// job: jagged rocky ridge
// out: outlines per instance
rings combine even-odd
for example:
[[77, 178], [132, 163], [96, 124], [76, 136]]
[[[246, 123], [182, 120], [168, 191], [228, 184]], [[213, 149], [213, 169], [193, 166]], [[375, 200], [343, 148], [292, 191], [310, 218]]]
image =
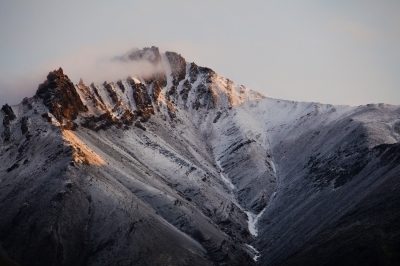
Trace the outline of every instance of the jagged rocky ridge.
[[292, 102], [267, 98], [220, 76], [210, 69], [186, 62], [182, 56], [173, 52], [160, 53], [156, 46], [128, 53], [117, 60], [148, 60], [158, 70], [146, 77], [131, 77], [97, 84], [81, 81], [75, 86], [61, 68], [50, 73], [32, 98], [26, 98], [17, 106], [4, 105], [0, 112], [1, 156], [0, 175], [0, 261], [12, 265], [251, 265], [298, 265], [377, 264], [394, 265], [399, 262], [399, 173], [400, 107], [381, 104], [354, 107]]

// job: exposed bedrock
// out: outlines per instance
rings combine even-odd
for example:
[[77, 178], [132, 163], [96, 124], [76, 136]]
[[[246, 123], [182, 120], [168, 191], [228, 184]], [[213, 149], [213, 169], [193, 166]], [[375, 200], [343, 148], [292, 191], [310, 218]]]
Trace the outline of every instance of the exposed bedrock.
[[76, 119], [79, 113], [87, 111], [87, 107], [83, 104], [81, 99], [74, 85], [70, 80], [63, 72], [62, 67], [57, 70], [53, 71], [48, 74], [46, 81], [39, 85], [39, 87], [36, 93], [36, 97], [42, 98], [44, 104], [48, 107], [49, 110], [59, 122], [67, 128], [72, 128], [72, 121]]

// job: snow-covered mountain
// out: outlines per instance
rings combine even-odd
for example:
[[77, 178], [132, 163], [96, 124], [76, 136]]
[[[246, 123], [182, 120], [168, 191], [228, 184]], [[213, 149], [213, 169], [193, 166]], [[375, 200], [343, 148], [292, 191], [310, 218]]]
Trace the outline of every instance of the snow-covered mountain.
[[117, 60], [146, 60], [160, 70], [146, 76], [129, 77], [97, 84], [81, 81], [74, 85], [61, 68], [50, 73], [32, 98], [26, 98], [17, 106], [4, 105], [0, 113], [0, 264], [11, 265], [324, 265], [394, 265], [400, 262], [400, 107], [382, 104], [353, 107], [288, 101], [269, 98], [220, 76], [212, 70], [186, 61], [181, 55], [173, 52], [160, 53], [156, 46], [129, 53]]

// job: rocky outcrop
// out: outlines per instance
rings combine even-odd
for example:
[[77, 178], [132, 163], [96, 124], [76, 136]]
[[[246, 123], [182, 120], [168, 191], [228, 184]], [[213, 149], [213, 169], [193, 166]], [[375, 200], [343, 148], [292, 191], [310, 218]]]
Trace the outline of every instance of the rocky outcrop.
[[21, 122], [21, 126], [20, 126], [22, 134], [24, 135], [28, 133], [29, 131], [29, 117], [25, 116], [23, 118], [22, 116]]
[[7, 104], [5, 104], [1, 109], [4, 115], [3, 120], [3, 125], [4, 127], [2, 135], [5, 142], [7, 142], [10, 140], [11, 136], [11, 121], [15, 120], [16, 118], [16, 117], [11, 107]]
[[174, 102], [177, 98], [178, 100], [178, 96], [177, 92], [180, 81], [184, 80], [186, 75], [186, 62], [184, 58], [180, 55], [176, 53], [172, 52], [166, 52], [165, 54], [170, 66], [171, 72], [172, 83], [171, 87], [167, 88], [167, 98], [168, 100]]
[[197, 80], [197, 75], [198, 77], [199, 71], [198, 67], [195, 63], [191, 63], [189, 69], [189, 74], [190, 82], [193, 83]]
[[147, 121], [150, 117], [150, 116], [154, 114], [154, 107], [153, 107], [151, 98], [148, 93], [147, 89], [145, 85], [141, 83], [136, 83], [132, 78], [128, 78], [128, 82], [132, 88], [133, 90], [133, 97], [135, 101], [137, 109], [136, 111], [138, 115], [142, 117], [142, 122]]
[[41, 84], [40, 84], [35, 96], [42, 99], [44, 104], [48, 107], [49, 110], [60, 123], [62, 125], [70, 129], [72, 128], [72, 121], [76, 119], [79, 113], [87, 111], [87, 107], [83, 104], [78, 93], [74, 85], [68, 77], [63, 72], [62, 67], [57, 70], [53, 71], [49, 73], [46, 80]]
[[95, 131], [104, 130], [105, 130], [113, 126], [116, 126], [117, 128], [121, 128], [125, 126], [127, 127], [132, 125], [137, 116], [129, 110], [125, 110], [125, 112], [118, 118], [114, 116], [109, 112], [108, 111], [98, 116], [91, 115], [83, 118], [83, 122], [80, 124], [84, 127]]
[[10, 121], [14, 120], [16, 117], [14, 113], [12, 108], [7, 104], [5, 104], [4, 106], [3, 104], [1, 111], [5, 114], [3, 115], [7, 116]]
[[208, 83], [212, 83], [212, 79], [215, 75], [216, 77], [216, 72], [213, 70], [207, 67], [198, 67], [198, 69], [199, 73], [203, 74], [205, 78], [207, 84]]
[[2, 135], [3, 136], [3, 140], [6, 142], [8, 142], [10, 140], [11, 136], [10, 121], [8, 117], [6, 115], [3, 119], [3, 125], [4, 127]]
[[182, 89], [181, 88], [180, 94], [181, 98], [185, 104], [186, 104], [190, 90], [192, 89], [192, 84], [188, 81], [190, 80], [186, 80], [183, 84]]
[[31, 110], [33, 108], [32, 103], [32, 99], [30, 98], [25, 97], [22, 102], [23, 105], [27, 107], [28, 110]]
[[197, 87], [197, 96], [192, 106], [193, 109], [197, 110], [200, 108], [212, 109], [215, 108], [216, 100], [210, 87], [205, 85], [206, 84], [199, 84]]
[[117, 80], [117, 84], [120, 90], [124, 93], [125, 91], [126, 90], [124, 85], [120, 79], [118, 82]]
[[172, 81], [175, 86], [177, 86], [181, 80], [185, 79], [186, 73], [186, 62], [184, 58], [181, 55], [174, 52], [166, 52], [165, 54], [169, 62], [171, 68], [171, 72], [173, 80], [174, 81]]
[[145, 131], [147, 130], [146, 127], [144, 127], [142, 123], [140, 121], [136, 121], [135, 124], [135, 126]]
[[198, 67], [195, 63], [191, 63], [189, 67], [189, 75], [188, 80], [183, 83], [183, 87], [180, 93], [182, 98], [184, 102], [186, 102], [189, 92], [192, 88], [192, 86], [200, 77], [204, 81], [197, 85], [196, 92], [196, 97], [194, 102], [193, 102], [191, 107], [196, 110], [200, 108], [212, 109], [215, 108], [216, 100], [213, 94], [212, 88], [211, 87], [213, 83], [213, 79], [216, 74], [212, 69], [204, 67]]
[[165, 72], [156, 72], [152, 77], [147, 79], [147, 81], [152, 87], [152, 96], [155, 103], [157, 103], [159, 95], [163, 87], [164, 88], [167, 84], [167, 78]]
[[81, 79], [77, 86], [77, 88], [80, 92], [83, 98], [84, 99], [85, 99], [88, 104], [99, 110], [105, 111], [106, 107], [101, 97], [100, 96], [96, 87], [93, 83], [89, 86], [85, 85], [85, 84]]
[[94, 94], [99, 102], [101, 102], [101, 103], [104, 107], [105, 105], [104, 101], [100, 95], [96, 86], [96, 85], [93, 84], [95, 83], [91, 83], [90, 86], [94, 93]]
[[115, 84], [111, 83], [104, 82], [103, 85], [106, 89], [110, 98], [112, 99], [114, 105], [117, 106], [121, 104], [120, 100], [119, 99], [117, 94], [114, 89], [114, 85]]
[[107, 112], [99, 116], [91, 116], [85, 117], [83, 122], [81, 124], [82, 126], [90, 129], [95, 131], [104, 130], [109, 128], [114, 125], [118, 123], [118, 120], [109, 112]]

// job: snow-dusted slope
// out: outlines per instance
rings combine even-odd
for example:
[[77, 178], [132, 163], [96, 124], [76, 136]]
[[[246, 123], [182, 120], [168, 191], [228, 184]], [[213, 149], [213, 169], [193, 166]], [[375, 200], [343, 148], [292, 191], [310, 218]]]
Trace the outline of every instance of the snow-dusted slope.
[[[163, 70], [146, 77], [132, 77], [100, 84], [72, 83], [61, 69], [51, 72], [34, 97], [12, 107], [4, 106], [0, 115], [1, 148], [0, 183], [0, 258], [23, 265], [248, 265], [256, 263], [264, 265], [297, 264], [304, 261], [317, 264], [333, 254], [326, 251], [314, 260], [304, 260], [318, 248], [323, 233], [333, 236], [341, 235], [333, 226], [351, 213], [369, 197], [378, 200], [375, 207], [385, 203], [379, 198], [371, 196], [378, 191], [396, 199], [399, 171], [400, 110], [398, 106], [376, 105], [353, 107], [293, 102], [267, 98], [216, 74], [213, 70], [188, 63], [178, 54], [170, 52], [161, 55], [156, 47], [134, 51], [120, 60], [146, 60]], [[355, 230], [348, 245], [357, 247], [359, 233]], [[397, 208], [391, 208], [395, 220], [399, 217]], [[360, 214], [356, 219], [369, 221], [367, 215]], [[394, 248], [393, 243], [385, 241], [385, 245]], [[384, 186], [389, 180], [394, 186]], [[390, 233], [398, 232], [395, 227]]]

